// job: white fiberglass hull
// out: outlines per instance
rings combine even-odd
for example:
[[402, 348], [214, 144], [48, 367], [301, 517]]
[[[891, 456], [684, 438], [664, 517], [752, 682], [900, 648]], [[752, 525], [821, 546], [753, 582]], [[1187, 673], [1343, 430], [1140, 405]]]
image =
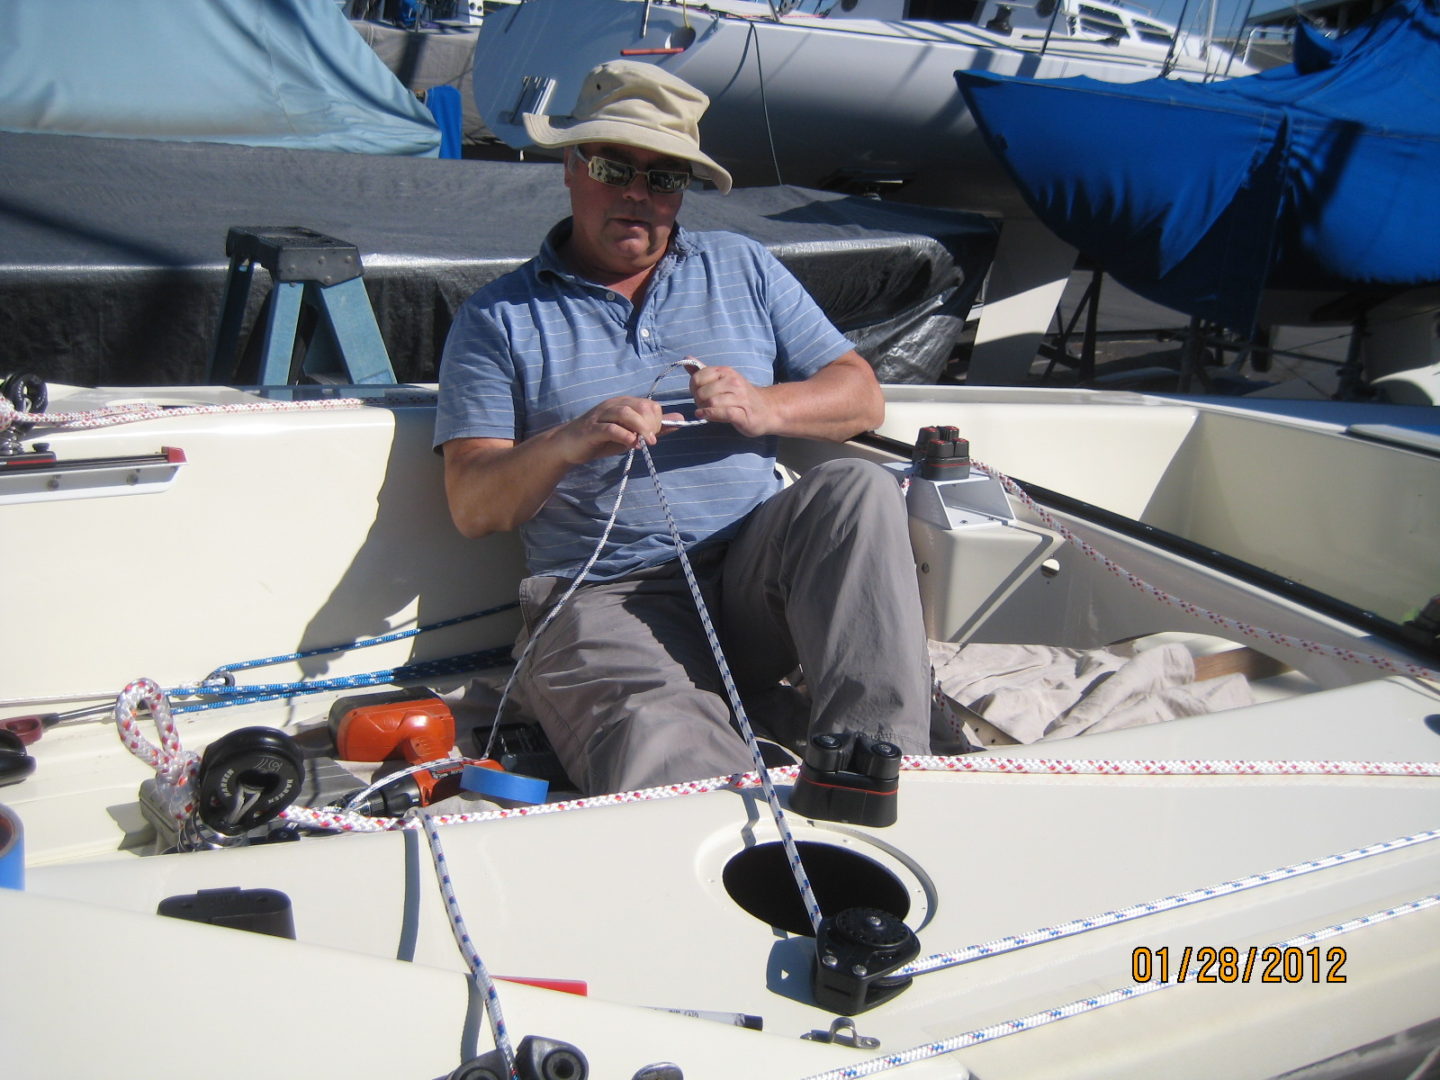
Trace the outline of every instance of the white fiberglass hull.
[[[753, 787], [475, 821], [440, 829], [458, 904], [493, 975], [584, 980], [587, 999], [501, 982], [499, 994], [512, 1032], [567, 1040], [586, 1053], [592, 1076], [630, 1078], [650, 1062], [673, 1060], [687, 1077], [806, 1077], [979, 1031], [952, 1052], [903, 1066], [900, 1077], [1271, 1076], [1406, 1033], [1433, 1029], [1440, 940], [1440, 845], [1426, 836], [1440, 825], [1440, 692], [1420, 657], [1345, 620], [1066, 510], [1058, 515], [1113, 560], [1192, 606], [1161, 603], [1066, 541], [969, 628], [968, 583], [987, 574], [991, 548], [1053, 529], [1020, 506], [1012, 523], [942, 529], [911, 520], [930, 634], [1089, 646], [1145, 634], [1229, 636], [1294, 665], [1246, 709], [1059, 742], [991, 751], [901, 774], [898, 822], [883, 829], [785, 816], [800, 844], [876, 867], [928, 954], [996, 942], [996, 955], [916, 976], [908, 990], [853, 1019], [871, 1049], [801, 1039], [837, 1019], [811, 998], [812, 941], [752, 914], [756, 893], [788, 896], [794, 881], [744, 861], [780, 835]], [[30, 746], [35, 772], [0, 794], [25, 827], [24, 893], [0, 890], [0, 914], [16, 931], [0, 971], [8, 1077], [191, 1075], [201, 1053], [211, 1075], [441, 1076], [490, 1043], [422, 837], [395, 831], [154, 857], [135, 793], [152, 771], [123, 750], [110, 722], [61, 723]], [[85, 469], [65, 472], [39, 496], [0, 504], [0, 529], [30, 542], [4, 633], [6, 716], [144, 675], [173, 686], [233, 661], [382, 633], [491, 606], [512, 596], [520, 565], [513, 537], [463, 542], [451, 530], [429, 437], [434, 397], [421, 388], [410, 403], [299, 413], [175, 415], [120, 427], [43, 433], [63, 460], [184, 451], [173, 471], [108, 490]], [[1136, 394], [891, 387], [885, 435], [908, 442], [919, 424], [956, 423], [981, 461], [1025, 480], [1257, 563], [1397, 620], [1434, 573], [1440, 457], [1360, 438], [1346, 427]], [[281, 890], [294, 906], [295, 942], [156, 917], [161, 899], [230, 886]], [[507, 615], [337, 658], [311, 658], [249, 680], [362, 671], [509, 641], [514, 623]], [[317, 746], [332, 693], [178, 717], [177, 736], [192, 751], [244, 725], [271, 725]], [[1341, 769], [1149, 769], [1116, 762], [1352, 762]], [[891, 459], [882, 446], [790, 443], [782, 456], [796, 470], [836, 451]], [[1105, 925], [1008, 951], [1002, 939], [1093, 917]], [[108, 1005], [83, 1014], [55, 1007], [53, 987], [83, 984]], [[258, 400], [236, 390], [157, 391], [169, 404]], [[762, 1033], [657, 1009], [761, 1016]], [[118, 395], [57, 390], [52, 410], [92, 408]], [[1210, 612], [1301, 639], [1249, 638], [1217, 623]], [[1139, 979], [1153, 991], [1098, 1008], [1085, 1004]], [[1244, 463], [1290, 470], [1263, 484]], [[842, 894], [862, 878], [842, 861]], [[1232, 885], [1286, 867], [1270, 884]], [[1205, 966], [1204, 948], [1238, 950]], [[785, 805], [794, 774], [777, 773]], [[1355, 761], [1398, 765], [1372, 775]], [[1163, 963], [1173, 986], [1153, 989]]]

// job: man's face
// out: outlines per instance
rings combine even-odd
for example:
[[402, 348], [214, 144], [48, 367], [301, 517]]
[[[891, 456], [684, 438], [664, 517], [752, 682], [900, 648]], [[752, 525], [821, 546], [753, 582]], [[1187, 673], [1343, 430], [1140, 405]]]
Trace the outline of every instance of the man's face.
[[577, 269], [586, 274], [628, 276], [645, 271], [657, 263], [666, 250], [684, 193], [658, 194], [651, 191], [643, 171], [651, 169], [688, 170], [687, 162], [651, 151], [616, 144], [594, 143], [580, 147], [586, 157], [600, 157], [632, 166], [638, 171], [629, 184], [620, 188], [592, 179], [585, 164], [571, 150], [567, 156], [565, 183], [569, 187], [574, 225], [571, 256], [577, 261]]

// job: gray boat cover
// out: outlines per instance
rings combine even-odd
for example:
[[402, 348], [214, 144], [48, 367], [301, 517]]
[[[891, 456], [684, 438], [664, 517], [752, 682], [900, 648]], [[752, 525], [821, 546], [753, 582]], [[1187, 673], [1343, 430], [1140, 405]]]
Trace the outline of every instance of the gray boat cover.
[[[225, 240], [231, 226], [304, 226], [358, 246], [366, 288], [399, 380], [434, 382], [440, 350], [456, 308], [477, 288], [533, 256], [548, 228], [569, 212], [559, 164], [409, 158], [196, 143], [0, 134], [0, 374], [22, 370], [80, 385], [192, 385], [206, 382], [227, 271]], [[691, 229], [726, 229], [755, 237], [787, 264], [886, 382], [936, 382], [948, 362], [994, 251], [995, 227], [979, 216], [787, 187], [687, 192], [680, 220]], [[253, 323], [269, 277], [258, 271], [246, 323]]]
[[405, 29], [372, 20], [351, 20], [351, 26], [403, 85], [423, 100], [432, 89], [443, 86], [454, 87], [461, 101], [463, 140], [469, 144], [494, 143], [495, 139], [481, 118], [472, 93], [474, 53], [480, 27], [443, 23]]
[[441, 136], [427, 109], [409, 92], [351, 26], [338, 5], [324, 0], [6, 0], [0, 27], [0, 130], [337, 150], [375, 154], [436, 155]]

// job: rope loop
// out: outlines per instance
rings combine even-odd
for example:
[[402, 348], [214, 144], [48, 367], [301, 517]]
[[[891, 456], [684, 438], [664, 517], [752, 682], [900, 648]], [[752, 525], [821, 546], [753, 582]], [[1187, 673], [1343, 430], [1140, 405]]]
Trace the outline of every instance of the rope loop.
[[[167, 696], [157, 683], [146, 677], [130, 682], [117, 697], [114, 713], [118, 735], [126, 749], [156, 771], [156, 780], [167, 811], [176, 822], [184, 822], [196, 808], [195, 781], [200, 762], [200, 755], [182, 748]], [[142, 710], [153, 719], [160, 740], [158, 746], [147, 739], [140, 727], [139, 716]]]

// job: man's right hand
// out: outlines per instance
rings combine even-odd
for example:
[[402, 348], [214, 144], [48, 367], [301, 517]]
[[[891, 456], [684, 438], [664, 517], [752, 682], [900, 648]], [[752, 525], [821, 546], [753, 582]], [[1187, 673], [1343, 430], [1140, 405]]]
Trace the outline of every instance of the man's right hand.
[[622, 396], [606, 400], [558, 429], [554, 435], [563, 458], [572, 465], [627, 452], [641, 443], [651, 446], [669, 429], [662, 426], [662, 421], [683, 419], [681, 414], [663, 412], [659, 404], [652, 399]]
[[679, 413], [663, 413], [659, 404], [648, 398], [618, 397], [604, 401], [573, 420], [516, 443], [511, 440], [490, 438], [460, 438], [444, 443], [445, 487], [452, 518], [462, 535], [473, 538], [515, 529], [535, 515], [570, 468], [599, 458], [622, 454], [643, 443], [653, 445], [666, 430], [661, 421], [683, 419]]

